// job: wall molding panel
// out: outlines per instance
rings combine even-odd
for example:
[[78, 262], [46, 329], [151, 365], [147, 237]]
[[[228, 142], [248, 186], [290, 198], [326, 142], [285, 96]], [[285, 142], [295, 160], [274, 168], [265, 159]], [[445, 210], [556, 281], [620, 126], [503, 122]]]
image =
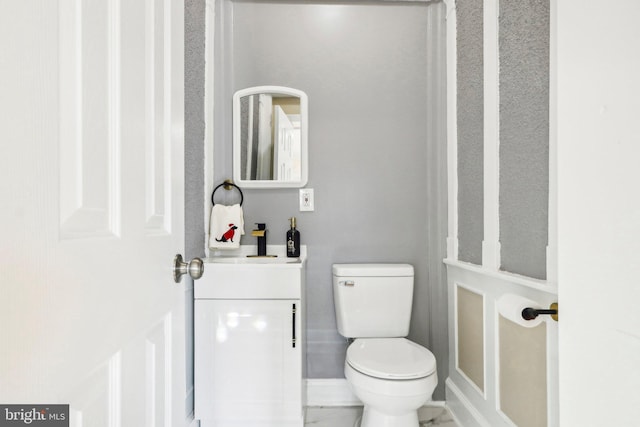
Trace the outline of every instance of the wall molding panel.
[[[486, 340], [486, 326], [485, 294], [467, 285], [456, 281], [454, 294], [455, 298], [454, 304], [455, 308], [455, 353], [456, 371], [462, 377], [484, 398], [486, 398], [486, 350], [484, 344]], [[476, 330], [479, 326], [480, 331]]]
[[533, 328], [525, 328], [512, 322], [499, 314], [496, 314], [497, 341], [496, 346], [498, 373], [496, 379], [498, 411], [517, 427], [547, 427], [547, 376], [539, 373], [547, 371], [547, 321]]
[[[447, 265], [449, 289], [449, 310], [451, 314], [450, 329], [450, 373], [447, 382], [447, 401], [454, 415], [460, 420], [472, 419], [465, 426], [513, 427], [514, 425], [500, 410], [500, 330], [498, 320], [497, 301], [503, 294], [514, 293], [538, 302], [542, 306], [547, 306], [558, 299], [553, 286], [544, 286], [535, 280], [515, 275], [487, 270], [481, 267], [459, 262], [445, 261]], [[483, 329], [484, 333], [485, 376], [484, 393], [480, 393], [476, 384], [466, 375], [457, 368], [458, 364], [459, 351], [457, 339], [457, 326], [454, 321], [458, 319], [457, 289], [466, 288], [483, 295], [484, 307]], [[538, 372], [546, 378], [548, 415], [545, 426], [557, 426], [557, 410], [558, 382], [556, 373], [557, 355], [557, 323], [549, 318], [542, 323], [546, 326], [545, 351], [547, 356], [546, 372]]]

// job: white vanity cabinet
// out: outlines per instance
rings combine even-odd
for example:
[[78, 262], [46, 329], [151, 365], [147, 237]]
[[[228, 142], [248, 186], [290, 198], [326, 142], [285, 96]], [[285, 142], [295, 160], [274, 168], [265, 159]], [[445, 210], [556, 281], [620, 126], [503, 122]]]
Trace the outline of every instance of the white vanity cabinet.
[[201, 427], [268, 427], [303, 426], [303, 374], [304, 358], [303, 317], [304, 257], [295, 262], [286, 259], [272, 260], [265, 263], [240, 259], [236, 262], [229, 260], [205, 260], [204, 276], [194, 283], [195, 309], [195, 379], [195, 418], [201, 420]]

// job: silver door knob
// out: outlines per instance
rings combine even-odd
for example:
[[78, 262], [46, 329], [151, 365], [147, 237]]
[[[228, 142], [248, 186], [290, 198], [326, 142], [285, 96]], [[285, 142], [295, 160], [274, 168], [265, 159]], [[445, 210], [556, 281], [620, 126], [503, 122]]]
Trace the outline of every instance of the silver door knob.
[[204, 269], [204, 265], [203, 261], [199, 258], [194, 258], [189, 262], [184, 262], [181, 254], [177, 254], [174, 258], [173, 269], [173, 276], [175, 283], [179, 283], [183, 275], [188, 273], [194, 280], [196, 280], [203, 276]]

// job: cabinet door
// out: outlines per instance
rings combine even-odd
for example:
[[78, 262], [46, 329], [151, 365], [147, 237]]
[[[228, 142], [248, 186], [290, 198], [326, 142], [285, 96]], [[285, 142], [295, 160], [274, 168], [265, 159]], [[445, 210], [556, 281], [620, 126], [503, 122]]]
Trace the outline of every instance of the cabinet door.
[[[302, 386], [301, 351], [299, 343], [295, 343], [294, 338], [300, 336], [300, 321], [294, 319], [293, 307], [299, 310], [299, 300], [195, 300], [195, 386], [196, 418], [220, 421], [216, 425], [226, 425], [225, 422], [244, 421], [251, 425], [269, 425], [269, 420], [287, 420], [302, 419], [301, 390]], [[295, 316], [300, 317], [299, 311]]]

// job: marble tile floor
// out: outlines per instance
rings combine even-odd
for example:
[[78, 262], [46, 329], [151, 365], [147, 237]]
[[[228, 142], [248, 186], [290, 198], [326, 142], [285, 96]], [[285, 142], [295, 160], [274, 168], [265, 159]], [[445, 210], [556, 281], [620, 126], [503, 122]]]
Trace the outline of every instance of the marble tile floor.
[[[360, 417], [362, 412], [362, 406], [354, 406], [352, 407], [309, 407], [305, 408], [305, 426], [314, 427], [353, 427]], [[419, 410], [420, 427], [429, 427], [433, 426], [444, 427], [458, 427], [446, 408], [442, 406], [433, 406], [429, 407], [424, 407]]]

